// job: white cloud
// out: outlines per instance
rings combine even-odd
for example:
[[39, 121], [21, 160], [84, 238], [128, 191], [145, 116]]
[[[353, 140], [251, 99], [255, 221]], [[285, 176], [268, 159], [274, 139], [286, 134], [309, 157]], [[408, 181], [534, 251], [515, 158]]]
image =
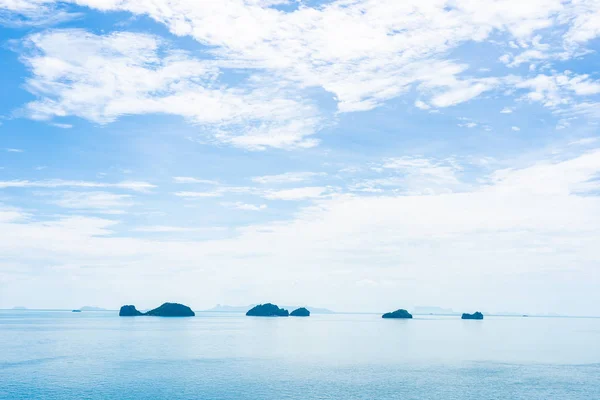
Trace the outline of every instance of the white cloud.
[[144, 226], [135, 228], [133, 231], [137, 232], [152, 233], [177, 233], [200, 232], [212, 232], [225, 230], [223, 228], [213, 227], [185, 227], [173, 226], [157, 225], [155, 226]]
[[124, 189], [143, 192], [155, 188], [155, 185], [145, 182], [127, 181], [115, 183], [94, 182], [86, 181], [76, 181], [56, 179], [54, 180], [33, 181], [27, 180], [22, 180], [0, 181], [0, 189], [9, 188], [50, 188], [69, 187], [92, 188], [113, 188]]
[[600, 0], [579, 0], [570, 2], [570, 6], [566, 15], [561, 17], [570, 23], [570, 27], [565, 37], [565, 41], [569, 44], [578, 44], [587, 42], [600, 36]]
[[582, 145], [582, 146], [594, 144], [600, 140], [600, 138], [596, 137], [586, 137], [588, 138], [584, 138], [573, 141], [568, 144], [571, 145]]
[[360, 190], [369, 189], [388, 188], [392, 187], [404, 194], [420, 195], [429, 194], [435, 194], [463, 190], [469, 187], [459, 179], [463, 168], [456, 160], [451, 158], [443, 160], [437, 160], [419, 157], [401, 157], [388, 159], [380, 165], [381, 171], [392, 171], [394, 175], [381, 178], [369, 179], [357, 183], [353, 188]]
[[257, 183], [264, 184], [282, 184], [303, 182], [311, 180], [316, 177], [325, 175], [323, 173], [307, 172], [289, 172], [284, 174], [261, 176], [252, 178], [252, 181]]
[[25, 150], [14, 148], [9, 148], [5, 149], [6, 152], [17, 153], [23, 153], [24, 151]]
[[263, 197], [270, 200], [275, 200], [294, 201], [312, 199], [316, 199], [324, 197], [330, 190], [325, 187], [303, 187], [299, 188], [288, 189], [278, 190], [269, 190], [264, 193]]
[[255, 204], [251, 204], [240, 202], [229, 203], [231, 202], [226, 202], [224, 203], [220, 203], [224, 206], [230, 208], [247, 211], [261, 211], [266, 209], [268, 205], [264, 204], [257, 205]]
[[510, 114], [514, 112], [514, 109], [513, 109], [509, 107], [507, 107], [503, 108], [500, 112], [500, 113], [505, 114]]
[[119, 194], [104, 192], [65, 192], [61, 193], [57, 193], [58, 199], [54, 201], [54, 204], [64, 208], [87, 210], [101, 210], [110, 213], [116, 214], [121, 213], [121, 209], [135, 205], [131, 195]]
[[422, 110], [429, 110], [431, 107], [426, 103], [420, 100], [418, 100], [414, 102], [415, 107], [416, 107]]
[[512, 131], [519, 131], [521, 130], [520, 127], [514, 126], [511, 127]]
[[437, 107], [448, 107], [463, 103], [473, 99], [485, 92], [490, 91], [502, 85], [504, 80], [497, 78], [488, 78], [460, 80], [453, 76], [448, 76], [441, 79], [436, 78], [432, 79], [428, 82], [421, 85], [424, 90], [433, 90], [438, 91], [438, 94], [434, 94], [431, 100], [431, 104]]
[[192, 177], [173, 177], [173, 179], [175, 183], [188, 184], [203, 184], [214, 185], [218, 185], [219, 183], [218, 181], [202, 179], [200, 179]]
[[315, 145], [317, 140], [305, 138], [318, 130], [319, 121], [318, 112], [311, 104], [287, 94], [285, 88], [275, 86], [255, 88], [249, 84], [235, 89], [218, 83], [219, 70], [215, 61], [195, 59], [184, 53], [170, 50], [163, 41], [154, 36], [136, 33], [118, 32], [103, 36], [96, 35], [80, 30], [71, 29], [50, 31], [29, 36], [23, 45], [31, 50], [24, 53], [23, 59], [30, 67], [34, 76], [27, 81], [27, 89], [40, 98], [28, 104], [27, 111], [32, 118], [43, 120], [70, 115], [78, 116], [99, 123], [109, 123], [124, 115], [158, 113], [179, 115], [209, 128], [214, 140], [250, 149], [308, 147]]
[[[103, 10], [123, 10], [138, 14], [146, 14], [157, 21], [165, 24], [175, 35], [188, 35], [205, 45], [216, 46], [216, 54], [233, 65], [269, 70], [280, 75], [282, 79], [297, 82], [303, 86], [320, 86], [334, 94], [340, 111], [346, 112], [370, 109], [408, 90], [412, 84], [431, 80], [431, 71], [443, 75], [449, 73], [447, 62], [441, 63], [446, 52], [468, 41], [482, 41], [495, 31], [502, 31], [519, 40], [527, 39], [535, 32], [555, 24], [555, 15], [567, 11], [561, 0], [533, 0], [525, 4], [512, 0], [475, 2], [470, 0], [425, 2], [414, 0], [399, 2], [392, 0], [333, 1], [317, 8], [305, 6], [293, 12], [279, 12], [257, 2], [227, 0], [211, 3], [210, 8], [191, 0], [159, 1], [157, 6], [130, 0], [116, 2], [111, 0], [76, 0], [80, 3]], [[434, 96], [434, 106], [444, 107], [471, 99], [497, 85], [493, 79], [474, 79], [459, 81], [452, 73], [445, 76], [456, 81], [441, 94]], [[239, 21], [240, 14], [245, 16], [243, 23]]]
[[55, 0], [0, 0], [0, 25], [5, 25], [11, 27], [26, 27], [33, 26], [38, 27], [62, 23], [72, 19], [79, 18], [81, 14], [67, 12], [54, 4]]
[[208, 192], [186, 191], [182, 191], [174, 193], [176, 197], [191, 198], [202, 198], [215, 197], [219, 197], [223, 195], [223, 193], [218, 191]]
[[531, 91], [523, 97], [526, 99], [535, 102], [539, 102], [547, 107], [554, 108], [574, 103], [573, 95], [588, 96], [600, 93], [600, 82], [590, 79], [589, 75], [577, 75], [565, 70], [564, 74], [546, 75], [541, 74], [521, 82], [517, 83], [516, 87], [522, 89], [530, 89]]
[[50, 125], [63, 129], [69, 129], [73, 128], [73, 125], [69, 124], [57, 123], [53, 123]]
[[[552, 59], [567, 59], [586, 51], [574, 49], [600, 34], [595, 19], [598, 0], [532, 0], [524, 4], [517, 0], [456, 1], [380, 0], [332, 1], [318, 7], [302, 6], [289, 13], [271, 8], [272, 2], [233, 0], [206, 3], [192, 0], [157, 0], [151, 3], [132, 0], [70, 0], [76, 4], [104, 11], [124, 11], [147, 16], [167, 26], [174, 35], [190, 36], [208, 48], [213, 59], [194, 58], [184, 52], [174, 51], [160, 39], [149, 35], [119, 32], [101, 36], [78, 30], [59, 30], [31, 35], [24, 45], [30, 48], [23, 56], [34, 74], [27, 87], [40, 98], [27, 106], [30, 117], [41, 119], [74, 115], [104, 124], [129, 114], [165, 113], [179, 115], [204, 128], [211, 140], [254, 150], [270, 148], [304, 148], [316, 146], [319, 141], [312, 136], [322, 127], [323, 117], [305, 93], [306, 88], [319, 87], [332, 94], [340, 113], [369, 110], [416, 87], [419, 97], [414, 106], [423, 109], [455, 106], [494, 91], [510, 88], [523, 80], [520, 88], [534, 88], [526, 97], [553, 107], [563, 102], [565, 96], [553, 92], [543, 80], [478, 75], [491, 69], [478, 68], [469, 76], [469, 64], [448, 60], [448, 54], [467, 42], [481, 42], [501, 34], [512, 49], [525, 50], [517, 55], [507, 54], [501, 59], [511, 66]], [[248, 79], [230, 88], [220, 80], [222, 71], [244, 69], [249, 75]], [[570, 90], [579, 96], [598, 93], [597, 83], [586, 79], [581, 82], [571, 82]], [[565, 29], [569, 32], [564, 42], [546, 33], [549, 28]], [[21, 1], [20, 9], [30, 9], [33, 1]]]

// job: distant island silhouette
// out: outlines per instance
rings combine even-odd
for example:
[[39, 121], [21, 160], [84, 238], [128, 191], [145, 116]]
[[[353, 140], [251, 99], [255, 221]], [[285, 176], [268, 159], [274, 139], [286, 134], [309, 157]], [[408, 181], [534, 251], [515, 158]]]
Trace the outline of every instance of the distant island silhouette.
[[409, 312], [404, 309], [398, 309], [398, 310], [391, 312], [386, 313], [382, 315], [382, 318], [389, 319], [411, 319], [414, 317]]
[[82, 311], [78, 309], [75, 309], [71, 311], [74, 313], [79, 313]]
[[99, 307], [91, 306], [84, 306], [80, 308], [79, 309], [79, 310], [84, 311], [107, 311], [107, 309]]
[[246, 314], [246, 316], [267, 317], [288, 317], [289, 315], [288, 310], [280, 308], [278, 306], [271, 303], [264, 304], [258, 305], [249, 310]]
[[295, 310], [290, 313], [290, 316], [297, 317], [309, 317], [310, 315], [310, 311], [306, 308], [302, 307]]
[[[249, 310], [257, 306], [257, 304], [252, 304], [245, 306], [235, 306], [218, 304], [214, 307], [206, 310], [202, 310], [205, 312], [222, 312], [241, 313], [245, 313]], [[322, 308], [307, 306], [303, 306], [312, 314], [335, 314], [336, 312], [326, 308]], [[280, 308], [291, 310], [294, 310], [302, 307], [300, 306], [288, 305], [284, 305]]]
[[165, 303], [157, 308], [151, 310], [144, 313], [138, 311], [134, 305], [128, 305], [122, 306], [119, 312], [119, 316], [125, 317], [130, 316], [149, 316], [172, 317], [190, 317], [195, 316], [194, 310], [193, 312], [190, 307], [177, 303]]
[[466, 320], [483, 320], [484, 318], [483, 314], [480, 312], [476, 312], [472, 314], [467, 313], [463, 313], [461, 319]]
[[450, 308], [444, 308], [436, 306], [417, 306], [412, 310], [413, 314], [430, 315], [459, 315], [459, 313]]

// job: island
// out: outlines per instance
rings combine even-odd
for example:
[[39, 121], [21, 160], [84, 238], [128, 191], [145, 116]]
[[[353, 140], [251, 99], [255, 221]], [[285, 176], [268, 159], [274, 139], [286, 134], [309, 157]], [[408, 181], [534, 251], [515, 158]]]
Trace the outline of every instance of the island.
[[480, 312], [476, 312], [472, 314], [464, 313], [463, 312], [461, 319], [466, 320], [483, 320], [484, 317], [482, 313]]
[[249, 310], [246, 314], [246, 316], [267, 317], [288, 317], [289, 315], [288, 310], [279, 308], [278, 306], [270, 303], [258, 305]]
[[193, 312], [190, 307], [177, 303], [164, 303], [159, 307], [149, 311], [143, 314], [149, 316], [175, 317], [190, 317], [195, 316], [194, 310]]
[[409, 312], [404, 309], [398, 309], [398, 310], [391, 312], [386, 313], [382, 315], [382, 318], [387, 319], [412, 319], [413, 317]]
[[74, 310], [71, 311], [75, 313], [79, 313], [82, 311], [78, 309], [74, 309]]
[[307, 308], [303, 307], [302, 307], [295, 310], [290, 313], [290, 316], [297, 317], [308, 317], [310, 316], [310, 312]]
[[139, 311], [138, 311], [134, 305], [125, 305], [121, 307], [119, 312], [119, 316], [140, 316], [144, 314]]
[[[252, 308], [256, 306], [256, 304], [252, 304], [245, 306], [234, 306], [217, 304], [216, 306], [210, 309], [204, 310], [204, 312], [212, 312], [245, 313]], [[304, 306], [311, 314], [335, 314], [335, 312], [331, 310], [324, 308], [320, 308], [308, 306]], [[298, 305], [294, 306], [283, 305], [279, 308], [287, 309], [290, 310], [290, 309], [294, 310], [302, 307]]]
[[138, 311], [134, 305], [128, 305], [122, 306], [119, 312], [119, 316], [127, 317], [128, 316], [149, 316], [172, 317], [191, 317], [195, 316], [194, 310], [193, 312], [190, 307], [177, 303], [164, 303], [159, 307], [151, 310], [145, 313]]

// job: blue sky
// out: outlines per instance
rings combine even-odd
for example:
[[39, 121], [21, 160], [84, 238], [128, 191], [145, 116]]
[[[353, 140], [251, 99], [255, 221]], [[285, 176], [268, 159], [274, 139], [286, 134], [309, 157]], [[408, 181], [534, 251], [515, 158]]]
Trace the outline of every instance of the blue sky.
[[600, 255], [600, 147], [599, 0], [464, 0], [408, 1], [161, 0], [0, 0], [0, 307], [76, 307], [88, 304], [112, 307], [131, 302], [146, 308], [166, 300], [186, 302], [199, 309], [218, 303], [247, 304], [267, 301], [328, 307], [339, 310], [376, 311], [419, 305], [437, 305], [471, 310], [597, 314]]

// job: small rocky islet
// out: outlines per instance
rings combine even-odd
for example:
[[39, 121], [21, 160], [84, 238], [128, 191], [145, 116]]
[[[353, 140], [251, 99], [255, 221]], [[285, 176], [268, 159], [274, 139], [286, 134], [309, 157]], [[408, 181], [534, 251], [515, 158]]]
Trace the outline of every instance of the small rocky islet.
[[472, 314], [467, 313], [463, 313], [461, 317], [461, 319], [466, 320], [483, 320], [484, 318], [483, 314], [480, 312], [476, 312]]
[[391, 312], [386, 313], [382, 315], [382, 318], [387, 319], [411, 319], [414, 317], [407, 310], [403, 309], [398, 309], [398, 310]]
[[134, 316], [148, 316], [171, 317], [191, 317], [195, 316], [194, 310], [193, 312], [190, 307], [177, 303], [165, 303], [160, 306], [145, 313], [138, 311], [134, 305], [126, 305], [122, 306], [119, 312], [119, 316], [125, 317]]
[[297, 317], [308, 317], [310, 316], [310, 312], [307, 308], [303, 307], [302, 307], [295, 310], [290, 313], [290, 316]]
[[287, 309], [280, 308], [276, 305], [271, 303], [267, 303], [265, 304], [261, 304], [254, 307], [247, 312], [245, 316], [264, 317], [288, 317], [289, 313]]

